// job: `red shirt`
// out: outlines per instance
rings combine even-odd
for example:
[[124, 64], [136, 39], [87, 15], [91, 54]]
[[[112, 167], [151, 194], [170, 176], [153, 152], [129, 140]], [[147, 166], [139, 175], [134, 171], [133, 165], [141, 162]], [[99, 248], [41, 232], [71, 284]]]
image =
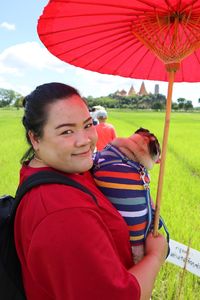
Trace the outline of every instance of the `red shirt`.
[[97, 151], [100, 151], [109, 143], [115, 138], [116, 138], [116, 132], [113, 125], [111, 124], [106, 123], [102, 122], [103, 123], [100, 123], [95, 126], [98, 136], [97, 144], [96, 145]]
[[[87, 171], [84, 175], [73, 174], [67, 175], [87, 187], [97, 197], [98, 205], [94, 202], [91, 196], [70, 186], [55, 184], [41, 185], [30, 190], [23, 198], [18, 208], [15, 223], [15, 239], [17, 251], [21, 262], [24, 283], [26, 294], [28, 300], [113, 300], [140, 300], [140, 287], [135, 277], [127, 271], [132, 265], [132, 259], [127, 226], [117, 211], [95, 186], [91, 174]], [[20, 182], [33, 173], [45, 168], [36, 169], [23, 165], [20, 176]]]

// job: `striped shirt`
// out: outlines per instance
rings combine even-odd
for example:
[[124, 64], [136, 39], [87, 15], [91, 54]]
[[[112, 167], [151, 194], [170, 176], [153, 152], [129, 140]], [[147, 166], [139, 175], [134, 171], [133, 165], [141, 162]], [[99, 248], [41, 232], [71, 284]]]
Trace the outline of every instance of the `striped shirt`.
[[95, 154], [94, 159], [94, 166], [92, 170], [94, 177], [94, 179], [97, 185], [103, 193], [111, 202], [116, 208], [125, 220], [129, 228], [131, 244], [138, 245], [143, 243], [152, 221], [152, 211], [149, 190], [150, 179], [147, 170], [142, 165], [129, 159], [117, 148], [109, 144], [104, 150]]

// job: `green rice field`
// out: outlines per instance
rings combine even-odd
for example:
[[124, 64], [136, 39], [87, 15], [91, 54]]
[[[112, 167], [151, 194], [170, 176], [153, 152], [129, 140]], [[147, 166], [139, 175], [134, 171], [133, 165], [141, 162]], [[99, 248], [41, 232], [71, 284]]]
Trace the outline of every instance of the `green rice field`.
[[[171, 112], [171, 119], [167, 156], [165, 166], [165, 173], [161, 207], [161, 215], [165, 220], [170, 233], [171, 239], [187, 245], [191, 239], [191, 247], [200, 251], [200, 113], [177, 113]], [[22, 110], [16, 110], [0, 110], [0, 139], [1, 143], [0, 152], [0, 195], [7, 193], [14, 195], [18, 182], [18, 174], [20, 166], [19, 161], [26, 149], [26, 144], [23, 129], [21, 125]], [[200, 278], [187, 271], [183, 273], [182, 269], [169, 263], [165, 263], [157, 279], [152, 297], [153, 300], [200, 300]], [[157, 136], [161, 143], [164, 125], [165, 113], [161, 112], [131, 111], [111, 110], [109, 114], [108, 122], [112, 123], [115, 127], [118, 135], [125, 137], [131, 135], [134, 131], [140, 127], [147, 128]], [[151, 194], [154, 200], [156, 197], [157, 180], [159, 168], [157, 164], [150, 173], [151, 177]]]

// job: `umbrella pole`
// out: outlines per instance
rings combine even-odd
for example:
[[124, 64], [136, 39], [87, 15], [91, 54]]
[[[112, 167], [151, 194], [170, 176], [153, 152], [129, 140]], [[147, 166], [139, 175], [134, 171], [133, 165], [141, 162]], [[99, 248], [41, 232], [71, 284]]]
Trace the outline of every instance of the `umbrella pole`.
[[165, 124], [163, 137], [162, 146], [162, 151], [160, 167], [158, 182], [157, 194], [156, 201], [155, 215], [154, 224], [154, 228], [153, 233], [154, 231], [154, 236], [158, 236], [158, 230], [160, 211], [161, 201], [163, 182], [164, 172], [166, 156], [167, 146], [168, 136], [169, 132], [170, 118], [171, 109], [172, 95], [173, 87], [175, 72], [174, 70], [168, 72], [169, 79], [168, 86], [168, 90], [166, 106]]

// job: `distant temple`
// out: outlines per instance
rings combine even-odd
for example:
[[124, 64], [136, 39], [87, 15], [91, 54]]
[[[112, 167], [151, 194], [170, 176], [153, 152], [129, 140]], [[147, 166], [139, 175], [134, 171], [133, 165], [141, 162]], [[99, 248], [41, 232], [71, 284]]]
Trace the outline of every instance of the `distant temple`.
[[154, 93], [155, 95], [159, 94], [159, 84], [155, 84], [155, 89]]
[[120, 91], [116, 91], [115, 94], [121, 96], [127, 96], [127, 93], [124, 89]]
[[132, 85], [127, 95], [130, 96], [136, 95], [135, 89], [134, 89], [133, 85]]
[[138, 95], [143, 96], [144, 95], [148, 95], [148, 93], [145, 86], [144, 82], [142, 82], [140, 89], [138, 93]]
[[[144, 81], [143, 81], [140, 88], [139, 92], [137, 94], [136, 92], [133, 86], [132, 84], [130, 88], [130, 89], [127, 93], [124, 89], [120, 91], [118, 90], [113, 94], [120, 96], [132, 96], [137, 95], [144, 96], [149, 95], [149, 94], [146, 89]], [[159, 93], [159, 85], [157, 84], [155, 85], [155, 89], [154, 93], [157, 94]]]

